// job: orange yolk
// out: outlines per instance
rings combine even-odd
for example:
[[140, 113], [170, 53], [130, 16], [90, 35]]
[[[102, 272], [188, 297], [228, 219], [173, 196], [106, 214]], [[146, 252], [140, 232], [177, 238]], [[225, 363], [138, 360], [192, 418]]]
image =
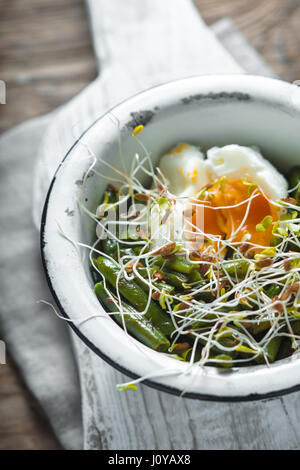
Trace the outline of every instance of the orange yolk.
[[[274, 222], [279, 219], [278, 209], [268, 202], [259, 188], [255, 188], [255, 196], [249, 203], [249, 185], [240, 180], [228, 181], [225, 177], [222, 180], [213, 184], [207, 191], [207, 195], [204, 201], [199, 200], [199, 204], [206, 207], [199, 207], [199, 211], [196, 210], [192, 219], [192, 224], [201, 228], [205, 234], [219, 235], [224, 239], [228, 239], [233, 235], [232, 242], [241, 242], [247, 239], [245, 237], [247, 234], [249, 242], [259, 245], [265, 246], [269, 246], [272, 236], [272, 224], [265, 231], [261, 232], [256, 230], [256, 226], [267, 216], [272, 216]], [[217, 249], [218, 242], [211, 242]], [[240, 204], [236, 207], [230, 207], [220, 208], [226, 206], [234, 206]], [[201, 250], [205, 246], [200, 246]]]

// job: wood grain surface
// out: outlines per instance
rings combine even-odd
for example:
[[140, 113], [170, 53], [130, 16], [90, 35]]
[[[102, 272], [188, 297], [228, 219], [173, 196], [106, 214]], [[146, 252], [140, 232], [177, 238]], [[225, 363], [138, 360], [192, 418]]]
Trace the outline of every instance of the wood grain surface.
[[7, 90], [7, 104], [1, 114], [0, 123], [0, 132], [28, 118], [48, 112], [67, 101], [81, 90], [96, 76], [96, 70], [89, 31], [85, 8], [83, 0], [29, 0], [25, 2], [21, 0], [1, 0], [0, 30], [1, 42], [0, 62], [1, 66], [0, 78], [6, 82]]
[[[96, 75], [96, 69], [85, 8], [83, 0], [11, 0], [0, 0], [0, 36], [1, 40], [0, 61], [0, 78], [6, 82], [7, 90], [6, 105], [0, 105], [0, 132], [28, 118], [48, 112], [67, 101], [87, 85]], [[0, 449], [60, 449], [59, 445], [33, 397], [29, 394], [11, 360], [5, 365], [0, 365]]]
[[[28, 118], [47, 112], [68, 100], [86, 86], [97, 75], [83, 0], [0, 0], [1, 13], [0, 18], [1, 49], [0, 54], [0, 78], [7, 83], [7, 104], [0, 107], [0, 132]], [[230, 16], [239, 28], [280, 76], [288, 80], [300, 79], [300, 53], [299, 42], [300, 20], [300, 4], [299, 0], [210, 0], [194, 0], [208, 25], [224, 16]], [[0, 365], [0, 449], [53, 449], [60, 447], [36, 402], [29, 394], [10, 359], [6, 365]]]
[[230, 17], [247, 38], [251, 45], [255, 47], [281, 78], [292, 81], [300, 78], [300, 32], [300, 0], [253, 0], [249, 1], [245, 0], [195, 0], [195, 3], [198, 7], [204, 19], [209, 25], [224, 16]]
[[60, 449], [60, 445], [55, 438], [44, 415], [38, 404], [27, 390], [10, 358], [7, 358], [7, 365], [0, 365], [0, 450], [9, 450], [20, 449], [29, 450], [33, 449], [48, 450]]

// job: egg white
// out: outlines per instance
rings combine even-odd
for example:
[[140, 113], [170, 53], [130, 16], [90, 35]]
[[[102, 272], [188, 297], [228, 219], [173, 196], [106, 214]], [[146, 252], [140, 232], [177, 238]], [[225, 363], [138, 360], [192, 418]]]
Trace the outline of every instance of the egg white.
[[159, 164], [160, 169], [166, 178], [169, 184], [168, 188], [169, 192], [177, 196], [186, 197], [192, 196], [196, 194], [199, 188], [203, 187], [208, 181], [207, 166], [204, 159], [204, 154], [195, 146], [185, 143], [180, 143], [168, 153], [161, 157]]
[[222, 176], [227, 176], [233, 179], [240, 179], [245, 178], [258, 185], [271, 199], [275, 201], [287, 196], [288, 186], [286, 179], [283, 176], [269, 161], [265, 159], [259, 151], [249, 147], [233, 144], [222, 147], [213, 147], [207, 151], [207, 156], [206, 165], [212, 180], [218, 179]]

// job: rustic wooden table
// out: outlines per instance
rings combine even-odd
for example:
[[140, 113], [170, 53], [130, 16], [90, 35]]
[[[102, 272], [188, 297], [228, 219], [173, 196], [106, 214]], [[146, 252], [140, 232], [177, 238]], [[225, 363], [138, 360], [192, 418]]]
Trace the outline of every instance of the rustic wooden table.
[[[27, 118], [48, 112], [68, 100], [86, 86], [96, 75], [96, 69], [84, 4], [83, 0], [0, 0], [1, 13], [0, 20], [1, 47], [0, 56], [0, 78], [7, 83], [7, 104], [0, 107], [0, 133]], [[231, 17], [250, 42], [262, 55], [282, 78], [292, 81], [300, 78], [300, 53], [299, 42], [300, 20], [300, 4], [299, 0], [206, 0], [194, 0], [208, 25], [225, 16]], [[8, 357], [8, 364], [0, 366], [0, 449], [59, 449], [60, 447], [38, 405], [26, 388], [11, 359]]]

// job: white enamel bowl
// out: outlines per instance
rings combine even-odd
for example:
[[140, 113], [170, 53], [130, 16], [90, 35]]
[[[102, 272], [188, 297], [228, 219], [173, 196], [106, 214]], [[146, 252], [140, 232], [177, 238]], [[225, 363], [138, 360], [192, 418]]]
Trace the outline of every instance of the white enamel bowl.
[[[220, 401], [252, 400], [281, 395], [300, 389], [300, 356], [280, 361], [268, 367], [264, 365], [260, 366], [222, 371], [212, 367], [193, 367], [150, 349], [126, 335], [120, 327], [105, 313], [94, 294], [89, 267], [88, 250], [84, 248], [77, 248], [59, 234], [57, 222], [70, 238], [88, 244], [92, 243], [95, 227], [90, 218], [80, 212], [76, 200], [82, 188], [80, 183], [92, 160], [88, 156], [87, 147], [97, 156], [96, 169], [103, 171], [100, 161], [105, 160], [119, 169], [118, 136], [120, 128], [123, 154], [128, 164], [139, 147], [131, 136], [132, 130], [137, 124], [145, 124], [142, 140], [151, 153], [155, 163], [162, 153], [181, 140], [201, 145], [204, 149], [211, 146], [235, 143], [243, 145], [257, 144], [265, 156], [283, 173], [299, 162], [300, 148], [300, 100], [297, 86], [280, 81], [247, 75], [230, 76], [210, 76], [194, 77], [165, 84], [142, 93], [127, 100], [96, 121], [72, 147], [59, 167], [50, 187], [44, 209], [41, 233], [42, 256], [49, 285], [62, 314], [74, 321], [71, 325], [84, 342], [110, 364], [131, 377], [151, 376], [145, 383], [162, 390], [176, 394], [184, 392], [187, 397]], [[107, 182], [94, 175], [88, 178], [83, 195], [87, 208], [94, 211], [102, 196]], [[78, 320], [86, 316], [100, 313], [104, 316], [93, 318], [79, 326]]]

